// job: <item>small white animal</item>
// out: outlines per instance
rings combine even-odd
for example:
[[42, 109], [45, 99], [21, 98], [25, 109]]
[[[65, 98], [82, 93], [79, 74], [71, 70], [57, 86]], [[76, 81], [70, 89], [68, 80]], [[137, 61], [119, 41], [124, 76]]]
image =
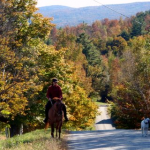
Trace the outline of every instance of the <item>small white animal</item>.
[[145, 119], [141, 121], [141, 124], [142, 136], [148, 136], [148, 131], [150, 119], [149, 118], [145, 118]]

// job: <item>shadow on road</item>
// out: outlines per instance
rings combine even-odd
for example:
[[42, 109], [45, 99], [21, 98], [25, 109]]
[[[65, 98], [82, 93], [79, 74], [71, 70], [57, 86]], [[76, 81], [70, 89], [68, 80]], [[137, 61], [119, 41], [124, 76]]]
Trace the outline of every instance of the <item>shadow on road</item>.
[[111, 118], [109, 119], [102, 120], [94, 124], [97, 124], [95, 125], [102, 124], [109, 124], [113, 126], [111, 127], [115, 127], [115, 124], [114, 126], [113, 122]]
[[112, 124], [112, 119], [104, 119], [106, 120], [102, 120], [96, 123], [97, 124]]
[[70, 135], [71, 136], [68, 141], [69, 149], [70, 150], [105, 150], [128, 150], [149, 150], [150, 148], [150, 137], [142, 137], [141, 135], [141, 131], [131, 130], [104, 130], [102, 131], [89, 131], [71, 132]]

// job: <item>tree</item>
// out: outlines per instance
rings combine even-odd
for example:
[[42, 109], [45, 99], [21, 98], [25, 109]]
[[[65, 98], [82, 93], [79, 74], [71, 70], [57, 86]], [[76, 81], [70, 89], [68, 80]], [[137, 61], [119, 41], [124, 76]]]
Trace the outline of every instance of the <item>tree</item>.
[[145, 28], [146, 24], [145, 26], [145, 20], [144, 19], [146, 15], [145, 13], [141, 12], [142, 13], [137, 13], [136, 17], [134, 18], [132, 22], [131, 37], [138, 36], [139, 36], [145, 33]]
[[[138, 47], [138, 50], [136, 49], [137, 45], [141, 40], [145, 40], [144, 39], [143, 37], [137, 37], [139, 38], [134, 38], [132, 41], [135, 45], [131, 48], [123, 53], [123, 60], [120, 62], [121, 66], [120, 70], [117, 74], [119, 78], [118, 77], [117, 83], [113, 83], [113, 88], [114, 86], [113, 92], [115, 100], [114, 104], [118, 107], [114, 107], [119, 112], [114, 113], [115, 118], [117, 115], [117, 120], [122, 126], [126, 125], [126, 127], [130, 127], [129, 126], [127, 126], [132, 124], [132, 127], [130, 126], [132, 128], [139, 127], [138, 121], [139, 123], [143, 117], [147, 117], [150, 112], [149, 111], [150, 104], [149, 93], [149, 78], [150, 74], [149, 67], [149, 50], [148, 52], [149, 46], [146, 44], [148, 41], [143, 44], [143, 42], [141, 42], [142, 43], [141, 47]], [[145, 39], [150, 39], [147, 37], [145, 37]]]
[[89, 38], [86, 34], [82, 33], [77, 39], [77, 41], [76, 39], [77, 43], [81, 43], [83, 47], [83, 55], [84, 53], [88, 61], [89, 65], [93, 66], [95, 65], [99, 65], [101, 62], [100, 57], [100, 53], [89, 39]]
[[120, 36], [126, 40], [127, 42], [130, 38], [129, 32], [128, 34], [127, 31], [123, 30], [125, 31], [122, 31], [120, 35], [118, 36]]
[[123, 51], [124, 51], [127, 46], [127, 43], [124, 38], [120, 37], [116, 37], [111, 41], [113, 42], [108, 43], [107, 46], [111, 46], [111, 50], [112, 49], [114, 54], [117, 56], [121, 56]]
[[[35, 112], [35, 108], [34, 108], [32, 112], [35, 113], [37, 112], [39, 115], [39, 109], [42, 110], [44, 106], [42, 106], [43, 102], [41, 101], [47, 101], [45, 94], [49, 85], [50, 85], [51, 80], [53, 77], [57, 77], [59, 81], [59, 85], [62, 87], [63, 95], [63, 101], [66, 105], [69, 116], [70, 122], [68, 122], [66, 126], [68, 126], [75, 129], [84, 129], [87, 127], [91, 126], [97, 113], [98, 112], [94, 110], [98, 107], [88, 98], [87, 92], [82, 86], [81, 88], [81, 83], [80, 79], [76, 73], [76, 72], [73, 61], [72, 63], [70, 60], [68, 64], [64, 58], [64, 57], [66, 53], [66, 49], [63, 48], [58, 51], [55, 50], [54, 47], [50, 46], [48, 47], [43, 52], [44, 47], [41, 51], [41, 54], [39, 58], [39, 63], [41, 68], [43, 68], [41, 72], [43, 76], [43, 81], [45, 81], [45, 86], [44, 84], [43, 89], [39, 96], [39, 101], [41, 102], [37, 105], [40, 107], [37, 107]], [[33, 102], [32, 106], [36, 107], [34, 103]], [[84, 115], [85, 119], [83, 121], [83, 117]]]
[[[25, 95], [31, 94], [30, 96], [34, 95], [40, 88], [38, 89], [39, 85], [35, 82], [36, 78], [36, 72], [38, 72], [38, 68], [36, 66], [36, 60], [38, 56], [38, 52], [35, 47], [40, 40], [44, 40], [49, 33], [53, 25], [50, 22], [52, 18], [45, 18], [40, 14], [33, 13], [37, 10], [35, 6], [37, 2], [30, 0], [24, 0], [26, 1], [19, 0], [9, 1], [1, 1], [0, 4], [1, 15], [0, 24], [0, 46], [1, 50], [0, 55], [1, 60], [0, 63], [0, 107], [1, 113], [0, 111], [0, 116], [5, 118], [5, 121], [9, 121], [12, 130], [11, 135], [12, 136], [17, 132], [13, 125], [17, 119], [19, 115], [25, 115], [24, 111], [25, 111], [26, 107], [28, 104], [28, 97]], [[32, 89], [32, 92], [29, 90]]]
[[100, 94], [100, 86], [99, 86], [101, 81], [103, 72], [102, 69], [101, 64], [101, 60], [100, 53], [93, 44], [92, 42], [86, 34], [83, 33], [78, 37], [76, 42], [80, 44], [82, 44], [83, 49], [82, 51], [83, 53], [86, 57], [88, 62], [87, 66], [85, 66], [87, 76], [91, 77], [92, 79], [92, 86], [95, 91]]

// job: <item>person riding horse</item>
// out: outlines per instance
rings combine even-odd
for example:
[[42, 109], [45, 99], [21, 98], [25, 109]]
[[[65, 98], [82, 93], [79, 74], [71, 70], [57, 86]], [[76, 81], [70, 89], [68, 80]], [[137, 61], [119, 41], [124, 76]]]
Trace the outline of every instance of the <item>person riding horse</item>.
[[[44, 122], [46, 123], [48, 120], [48, 115], [49, 109], [53, 106], [56, 101], [53, 99], [56, 97], [61, 100], [63, 99], [62, 95], [62, 91], [60, 86], [58, 85], [58, 81], [55, 77], [53, 80], [52, 78], [52, 85], [48, 87], [46, 98], [47, 96], [48, 100], [48, 101], [46, 105], [45, 106], [45, 117]], [[63, 108], [64, 116], [66, 123], [68, 120], [67, 113], [65, 104], [63, 102], [62, 105], [63, 103]]]

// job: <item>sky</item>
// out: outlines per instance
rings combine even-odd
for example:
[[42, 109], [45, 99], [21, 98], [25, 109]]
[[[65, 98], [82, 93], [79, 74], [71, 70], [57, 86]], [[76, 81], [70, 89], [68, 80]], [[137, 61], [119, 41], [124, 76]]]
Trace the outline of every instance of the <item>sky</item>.
[[37, 7], [47, 6], [56, 5], [60, 5], [67, 6], [75, 8], [77, 8], [91, 6], [98, 6], [102, 5], [115, 4], [132, 3], [135, 2], [145, 2], [149, 1], [150, 3], [150, 0], [37, 0]]

